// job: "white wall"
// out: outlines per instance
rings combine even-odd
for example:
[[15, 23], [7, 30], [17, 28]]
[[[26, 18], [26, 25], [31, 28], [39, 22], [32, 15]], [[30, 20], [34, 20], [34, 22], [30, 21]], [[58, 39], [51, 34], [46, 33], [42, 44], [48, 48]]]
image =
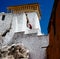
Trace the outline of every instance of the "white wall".
[[[26, 13], [28, 14], [28, 18], [29, 18], [31, 25], [32, 23], [33, 29], [31, 30], [26, 27], [26, 17], [25, 13], [17, 14], [6, 14], [5, 20], [3, 22], [1, 19], [1, 15], [3, 14], [0, 14], [0, 33], [3, 33], [8, 29], [10, 28], [10, 24], [12, 23], [10, 31], [6, 34], [6, 36], [2, 38], [1, 36], [0, 41], [1, 39], [0, 43], [2, 43], [0, 46], [3, 45], [3, 46], [12, 45], [14, 42], [14, 44], [19, 43], [23, 43], [30, 51], [30, 59], [45, 59], [46, 55], [46, 48], [41, 48], [44, 47], [48, 46], [49, 42], [49, 36], [42, 36], [38, 37], [37, 35], [39, 32], [39, 30], [41, 35], [41, 29], [39, 24], [39, 20], [37, 15], [34, 11], [33, 13]], [[21, 32], [24, 31], [25, 31], [25, 34]], [[3, 43], [2, 41], [3, 39]], [[36, 31], [36, 29], [37, 29], [37, 30]], [[26, 31], [27, 31], [27, 32], [26, 33]], [[28, 34], [29, 33], [31, 34]], [[34, 34], [33, 35], [33, 33], [34, 33]], [[2, 34], [0, 34], [0, 35], [1, 35]]]
[[[26, 14], [25, 13], [20, 13], [20, 14], [12, 14], [12, 13], [0, 13], [0, 35], [3, 34], [6, 30], [9, 30], [10, 26], [11, 25], [11, 28], [10, 31], [6, 33], [5, 37], [2, 38], [4, 39], [4, 46], [5, 44], [7, 45], [9, 42], [12, 41], [12, 38], [15, 33], [17, 33], [17, 32], [24, 32], [24, 34], [31, 34], [31, 33], [37, 33], [37, 35], [39, 34], [39, 35], [42, 35], [42, 33], [41, 33], [41, 27], [40, 27], [39, 19], [36, 12], [32, 12], [32, 13], [27, 13], [27, 15], [30, 23], [31, 23], [32, 26], [32, 29], [29, 29], [26, 24], [27, 24], [27, 18], [26, 18]], [[2, 19], [2, 15], [5, 14], [6, 16], [5, 16], [5, 20], [3, 21], [1, 20]], [[12, 24], [12, 25], [11, 24]]]
[[6, 30], [10, 28], [10, 24], [12, 19], [12, 15], [10, 14], [5, 14], [6, 16], [5, 15], [5, 19], [6, 20], [2, 21], [2, 14], [0, 14], [0, 34], [3, 34]]
[[41, 33], [41, 29], [39, 20], [38, 16], [36, 12], [31, 12], [33, 13], [27, 13], [28, 18], [31, 25], [32, 25], [32, 29], [26, 29], [25, 34], [33, 33], [37, 33], [37, 35], [44, 35]]
[[[13, 38], [13, 40], [11, 44], [10, 45], [13, 43], [15, 44], [22, 43], [26, 48], [27, 46], [27, 50], [28, 48], [30, 52], [30, 58], [28, 59], [46, 59], [46, 49], [48, 45], [49, 45], [49, 36], [43, 36], [37, 37], [37, 34], [32, 34], [28, 35], [21, 33], [16, 33]], [[46, 47], [46, 48], [42, 48], [42, 47]]]

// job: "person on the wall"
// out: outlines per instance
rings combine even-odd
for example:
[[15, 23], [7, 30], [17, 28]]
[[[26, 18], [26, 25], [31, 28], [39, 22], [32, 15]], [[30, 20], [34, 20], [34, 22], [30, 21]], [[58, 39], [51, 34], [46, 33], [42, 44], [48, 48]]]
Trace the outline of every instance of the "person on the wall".
[[26, 15], [27, 23], [27, 27], [30, 29], [32, 29], [32, 26], [29, 21], [27, 14]]

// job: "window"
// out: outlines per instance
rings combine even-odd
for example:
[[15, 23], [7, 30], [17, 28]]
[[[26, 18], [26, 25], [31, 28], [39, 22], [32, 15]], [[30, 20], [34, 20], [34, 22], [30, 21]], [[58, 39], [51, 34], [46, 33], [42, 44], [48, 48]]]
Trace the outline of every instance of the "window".
[[2, 15], [2, 22], [5, 18], [5, 15]]

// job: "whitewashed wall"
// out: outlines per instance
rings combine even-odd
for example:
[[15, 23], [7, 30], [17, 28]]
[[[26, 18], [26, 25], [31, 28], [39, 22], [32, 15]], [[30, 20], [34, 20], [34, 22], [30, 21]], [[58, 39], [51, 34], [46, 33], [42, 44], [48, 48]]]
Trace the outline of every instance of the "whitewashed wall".
[[[37, 15], [34, 11], [33, 13], [27, 13], [28, 15], [29, 20], [33, 27], [33, 29], [31, 30], [27, 28], [26, 23], [26, 17], [25, 13], [17, 14], [13, 14], [9, 13], [11, 14], [7, 13], [8, 14], [5, 13], [6, 16], [4, 21], [1, 20], [2, 16], [2, 14], [0, 14], [0, 35], [4, 33], [6, 30], [10, 30], [9, 33], [8, 31], [4, 37], [1, 36], [0, 39], [0, 45], [1, 47], [5, 46], [19, 43], [23, 43], [30, 51], [30, 59], [45, 59], [46, 57], [46, 48], [41, 48], [43, 47], [47, 47], [49, 43], [49, 36], [45, 36], [42, 35], [40, 25], [39, 24], [39, 20]], [[43, 36], [39, 36], [38, 38], [37, 34], [39, 34]], [[11, 27], [10, 29], [10, 24], [12, 24]], [[24, 32], [25, 30], [25, 34]]]
[[[16, 44], [21, 43], [22, 44], [29, 49], [30, 53], [30, 58], [28, 59], [46, 59], [46, 49], [48, 45], [49, 45], [49, 36], [48, 35], [46, 36], [42, 36], [38, 37], [37, 34], [31, 34], [27, 35], [22, 33], [16, 33], [13, 38], [13, 41], [9, 44], [11, 45], [12, 44]], [[46, 48], [42, 48], [45, 47], [46, 47]]]
[[3, 34], [6, 30], [10, 28], [10, 24], [12, 19], [12, 14], [5, 14], [5, 19], [6, 20], [2, 21], [2, 14], [0, 14], [0, 34]]
[[2, 18], [2, 13], [0, 13], [0, 30], [0, 34], [3, 34], [6, 30], [10, 28], [10, 24], [12, 21], [12, 25], [13, 27], [11, 28], [14, 28], [14, 32], [20, 32], [25, 31], [25, 34], [34, 33], [36, 33], [42, 35], [41, 31], [40, 22], [39, 24], [39, 19], [36, 12], [31, 12], [33, 13], [27, 13], [28, 18], [31, 25], [32, 25], [32, 29], [28, 29], [26, 24], [27, 22], [26, 16], [25, 13], [15, 14], [4, 13], [5, 15], [5, 20], [3, 21], [1, 20]]
[[31, 12], [33, 13], [27, 13], [28, 18], [31, 25], [32, 25], [32, 29], [31, 30], [29, 29], [28, 28], [25, 32], [25, 34], [33, 33], [37, 33], [37, 35], [42, 35], [41, 30], [40, 24], [39, 20], [40, 20], [38, 17], [37, 13], [35, 12]]
[[18, 30], [18, 32], [24, 32], [26, 29], [26, 18], [25, 13], [19, 13], [21, 14], [17, 14], [17, 20], [18, 26], [17, 24]]

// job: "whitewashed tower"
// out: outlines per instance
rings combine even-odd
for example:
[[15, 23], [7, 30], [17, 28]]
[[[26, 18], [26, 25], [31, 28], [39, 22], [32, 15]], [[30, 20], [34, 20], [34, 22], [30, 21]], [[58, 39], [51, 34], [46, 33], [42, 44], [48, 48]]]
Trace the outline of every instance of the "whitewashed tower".
[[42, 35], [41, 31], [40, 22], [39, 22], [41, 18], [40, 9], [39, 8], [39, 4], [29, 4], [25, 5], [13, 6], [8, 7], [8, 11], [9, 11], [14, 14], [16, 14], [15, 18], [16, 24], [16, 32], [22, 32], [22, 31], [26, 33], [24, 34], [37, 33], [37, 35]]

